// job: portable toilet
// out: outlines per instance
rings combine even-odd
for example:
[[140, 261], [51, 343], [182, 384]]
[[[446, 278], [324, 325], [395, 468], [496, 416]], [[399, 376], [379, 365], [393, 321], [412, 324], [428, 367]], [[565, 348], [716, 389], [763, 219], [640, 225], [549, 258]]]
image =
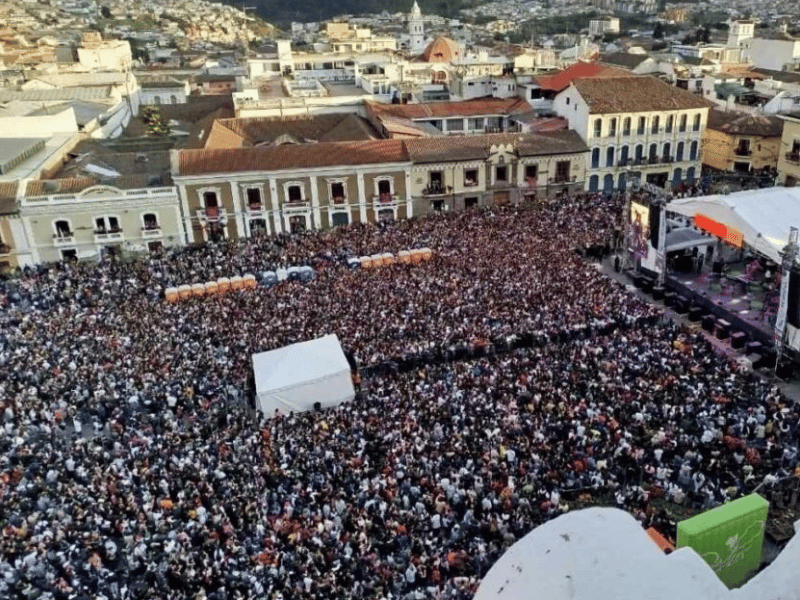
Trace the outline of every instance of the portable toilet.
[[421, 248], [422, 260], [427, 261], [431, 260], [432, 256], [432, 250], [429, 248], [424, 248], [422, 250]]
[[192, 285], [192, 295], [196, 297], [200, 297], [205, 295], [205, 285], [202, 283], [196, 283]]
[[298, 281], [300, 278], [300, 268], [296, 266], [292, 266], [287, 269], [288, 273], [288, 277], [289, 281]]
[[396, 260], [394, 255], [391, 253], [385, 253], [382, 255], [383, 259], [383, 264], [386, 265], [390, 265], [395, 264]]
[[417, 264], [421, 262], [423, 259], [421, 250], [417, 249], [414, 249], [410, 251], [411, 257], [411, 261], [413, 264]]
[[374, 254], [376, 255], [372, 255], [372, 264], [374, 267], [378, 267], [383, 266], [383, 255], [381, 254]]
[[276, 271], [277, 281], [280, 282], [287, 280], [289, 275], [288, 274], [288, 270], [284, 268], [277, 268]]
[[178, 292], [180, 300], [184, 300], [192, 296], [192, 289], [190, 285], [185, 284], [178, 287]]
[[169, 287], [165, 289], [165, 297], [166, 301], [171, 302], [175, 302], [179, 299], [179, 295], [178, 288], [174, 287]]
[[362, 256], [360, 259], [361, 267], [364, 268], [368, 268], [366, 269], [372, 268], [372, 258], [369, 256]]
[[361, 261], [357, 258], [354, 257], [347, 259], [347, 264], [348, 268], [352, 270], [355, 269], [359, 268], [361, 265]]
[[229, 278], [225, 277], [222, 277], [217, 280], [218, 286], [218, 293], [227, 293], [231, 288], [231, 282]]
[[247, 274], [243, 277], [244, 285], [245, 289], [255, 289], [257, 284], [255, 276], [252, 274]]
[[215, 295], [218, 291], [218, 283], [215, 281], [209, 281], [204, 284], [206, 295]]
[[262, 273], [261, 278], [263, 285], [267, 287], [272, 287], [278, 283], [278, 277], [275, 271], [266, 271]]
[[314, 269], [310, 266], [303, 266], [299, 268], [299, 275], [300, 281], [306, 283], [312, 280], [314, 276]]
[[240, 290], [244, 288], [244, 282], [242, 276], [234, 276], [230, 278], [231, 284], [231, 289], [236, 290]]
[[403, 250], [398, 252], [398, 261], [401, 263], [406, 264], [411, 263], [411, 255], [409, 251]]

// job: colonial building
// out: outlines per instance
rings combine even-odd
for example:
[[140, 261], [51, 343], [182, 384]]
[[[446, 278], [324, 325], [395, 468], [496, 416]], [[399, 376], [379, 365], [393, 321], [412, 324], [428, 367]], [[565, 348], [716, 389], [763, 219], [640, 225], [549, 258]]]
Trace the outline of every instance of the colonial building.
[[663, 187], [692, 181], [699, 176], [701, 168], [701, 145], [710, 105], [697, 95], [678, 89], [652, 77], [578, 78], [554, 99], [554, 110], [569, 121], [571, 129], [576, 130], [591, 148], [587, 160], [587, 190], [592, 191], [602, 190], [609, 193], [617, 189], [625, 189], [627, 180], [633, 178]]
[[4, 273], [10, 269], [18, 266], [19, 264], [15, 239], [13, 232], [14, 223], [17, 216], [16, 199], [18, 186], [18, 182], [14, 181], [10, 182], [0, 182], [0, 273]]
[[797, 186], [800, 181], [800, 113], [792, 113], [780, 116], [784, 121], [780, 151], [778, 159], [778, 176], [777, 183], [790, 187]]
[[522, 201], [527, 197], [550, 196], [584, 188], [586, 145], [575, 132], [563, 131], [545, 134], [494, 134], [465, 137], [442, 137], [412, 140], [384, 140], [287, 145], [209, 150], [173, 151], [173, 177], [179, 188], [187, 243], [217, 238], [244, 238], [258, 232], [271, 233], [326, 228], [356, 222], [375, 222], [385, 219], [402, 219], [438, 211]]
[[765, 168], [776, 169], [779, 159], [783, 122], [779, 117], [714, 110], [710, 110], [703, 142], [703, 164], [717, 170], [744, 173], [761, 170]]

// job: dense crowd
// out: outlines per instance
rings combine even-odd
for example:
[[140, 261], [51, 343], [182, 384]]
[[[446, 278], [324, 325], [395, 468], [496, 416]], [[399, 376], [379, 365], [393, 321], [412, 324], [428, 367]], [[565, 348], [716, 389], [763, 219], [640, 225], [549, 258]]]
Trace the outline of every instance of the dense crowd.
[[[791, 473], [797, 467], [798, 410], [766, 382], [737, 373], [697, 335], [654, 321], [658, 313], [576, 254], [575, 248], [611, 248], [618, 240], [619, 198], [581, 197], [524, 210], [512, 207], [470, 211], [380, 226], [355, 225], [326, 232], [206, 245], [130, 262], [109, 261], [31, 269], [2, 284], [0, 299], [0, 596], [38, 598], [310, 599], [315, 598], [470, 598], [478, 581], [505, 548], [538, 524], [568, 509], [576, 493], [607, 494], [648, 524], [662, 518], [649, 502], [657, 495], [702, 509]], [[369, 378], [353, 403], [331, 410], [259, 420], [249, 404], [250, 354], [334, 332], [362, 365], [408, 365]], [[315, 266], [314, 280], [170, 304], [161, 298], [167, 286], [300, 264]], [[435, 258], [426, 264], [349, 271], [346, 257], [430, 246]], [[484, 357], [458, 361], [459, 349], [478, 347]], [[511, 352], [517, 340], [537, 341]]]

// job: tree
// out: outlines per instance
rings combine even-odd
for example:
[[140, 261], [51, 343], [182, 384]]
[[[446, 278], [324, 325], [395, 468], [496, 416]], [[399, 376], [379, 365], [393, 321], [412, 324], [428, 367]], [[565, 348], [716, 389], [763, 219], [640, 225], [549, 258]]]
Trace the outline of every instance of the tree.
[[664, 35], [664, 28], [663, 23], [659, 22], [656, 23], [656, 24], [652, 35], [653, 39], [663, 39]]
[[104, 5], [100, 7], [100, 11], [101, 15], [104, 19], [108, 20], [112, 19], [112, 15], [110, 10], [108, 6]]
[[706, 26], [704, 27], [703, 27], [699, 33], [698, 38], [704, 43], [709, 43], [710, 41], [710, 32], [709, 28]]

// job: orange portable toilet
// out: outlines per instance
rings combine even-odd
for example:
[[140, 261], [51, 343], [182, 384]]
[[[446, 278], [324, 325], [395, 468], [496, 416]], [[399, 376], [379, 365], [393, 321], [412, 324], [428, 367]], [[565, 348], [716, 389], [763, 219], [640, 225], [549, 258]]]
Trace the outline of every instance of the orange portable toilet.
[[206, 295], [215, 295], [218, 291], [218, 283], [215, 281], [211, 281], [206, 283], [205, 282], [204, 288], [205, 286]]
[[386, 265], [391, 265], [395, 264], [396, 261], [395, 256], [391, 253], [385, 253], [382, 255], [383, 259], [383, 264]]
[[360, 259], [362, 269], [363, 268], [369, 269], [373, 266], [372, 262], [372, 258], [369, 256], [362, 256]]
[[432, 256], [432, 250], [429, 248], [424, 248], [420, 251], [424, 261], [428, 261], [431, 260]]
[[200, 297], [205, 295], [205, 285], [202, 283], [196, 283], [192, 285], [192, 295], [196, 297]]
[[176, 302], [179, 298], [179, 290], [175, 287], [169, 287], [165, 289], [165, 297], [166, 301], [171, 302]]
[[231, 288], [231, 280], [226, 277], [222, 277], [217, 280], [218, 286], [218, 293], [227, 293]]
[[403, 250], [398, 252], [398, 262], [406, 264], [411, 263], [411, 255], [409, 251]]
[[411, 257], [411, 261], [413, 264], [417, 264], [421, 262], [423, 259], [422, 255], [422, 251], [418, 249], [414, 249], [410, 251]]
[[192, 296], [192, 289], [190, 285], [181, 285], [178, 288], [179, 299], [184, 300]]
[[252, 289], [256, 288], [257, 283], [254, 274], [247, 274], [243, 277], [244, 285], [245, 289]]
[[383, 266], [384, 263], [382, 254], [376, 254], [371, 256], [373, 266], [378, 267]]
[[244, 282], [242, 276], [235, 276], [230, 278], [231, 285], [231, 289], [236, 290], [240, 290], [244, 288]]

